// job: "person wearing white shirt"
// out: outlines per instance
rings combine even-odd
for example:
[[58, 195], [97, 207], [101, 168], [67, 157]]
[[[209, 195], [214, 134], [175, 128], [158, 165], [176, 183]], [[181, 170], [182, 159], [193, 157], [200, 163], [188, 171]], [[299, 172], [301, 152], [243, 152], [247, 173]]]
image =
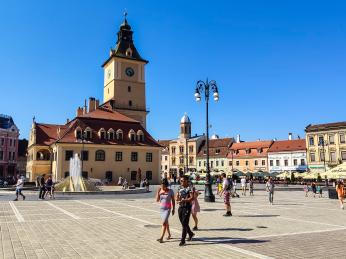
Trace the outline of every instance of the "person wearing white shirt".
[[18, 201], [19, 194], [20, 195], [24, 198], [22, 199], [25, 200], [25, 196], [22, 193], [22, 189], [24, 185], [24, 181], [22, 177], [18, 177], [17, 182], [15, 186], [16, 186], [16, 199], [13, 201]]
[[244, 176], [241, 180], [242, 195], [246, 196], [246, 179]]

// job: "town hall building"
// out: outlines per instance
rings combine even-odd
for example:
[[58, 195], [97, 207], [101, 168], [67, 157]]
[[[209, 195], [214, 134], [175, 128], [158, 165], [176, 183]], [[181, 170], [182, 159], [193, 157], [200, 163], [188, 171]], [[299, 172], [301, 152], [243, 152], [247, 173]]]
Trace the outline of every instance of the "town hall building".
[[107, 179], [111, 181], [116, 181], [120, 175], [126, 178], [130, 184], [136, 182], [138, 175], [149, 179], [151, 183], [157, 184], [160, 179], [160, 155], [161, 147], [153, 137], [146, 131], [146, 117], [148, 113], [146, 106], [145, 83], [145, 65], [149, 62], [142, 58], [136, 48], [133, 41], [133, 32], [125, 16], [125, 18], [117, 34], [117, 40], [115, 48], [111, 50], [109, 56], [102, 66], [104, 70], [104, 99], [102, 104], [94, 98], [89, 98], [89, 103], [77, 108], [76, 117], [65, 124], [54, 124], [39, 123], [34, 120], [31, 127], [28, 150], [27, 171], [31, 180], [42, 174], [52, 174], [54, 179], [61, 179], [69, 175], [69, 160], [76, 152], [82, 160], [82, 175], [87, 178]]

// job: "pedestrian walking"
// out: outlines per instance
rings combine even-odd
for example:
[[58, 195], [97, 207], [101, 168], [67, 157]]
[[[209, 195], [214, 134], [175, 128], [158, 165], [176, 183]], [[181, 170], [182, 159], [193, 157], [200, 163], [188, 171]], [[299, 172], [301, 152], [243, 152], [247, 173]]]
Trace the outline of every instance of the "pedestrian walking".
[[249, 182], [249, 188], [250, 196], [254, 196], [253, 192], [254, 188], [254, 183], [253, 179], [250, 179]]
[[272, 178], [273, 177], [270, 177], [266, 184], [266, 191], [267, 189], [270, 204], [273, 205], [273, 201], [274, 189], [275, 186], [273, 181]]
[[191, 183], [191, 186], [193, 193], [192, 207], [191, 212], [192, 217], [194, 221], [194, 226], [192, 230], [196, 231], [197, 229], [198, 231], [198, 222], [197, 213], [200, 212], [200, 206], [198, 200], [199, 192]]
[[44, 199], [46, 190], [45, 189], [45, 174], [42, 175], [37, 177], [37, 185], [39, 188], [39, 199]]
[[218, 175], [216, 181], [216, 193], [219, 194], [220, 194], [222, 187], [221, 179], [220, 175]]
[[193, 193], [191, 189], [188, 184], [188, 177], [184, 175], [179, 179], [181, 184], [178, 190], [176, 197], [176, 199], [179, 205], [178, 213], [180, 222], [181, 222], [182, 228], [182, 233], [181, 240], [179, 244], [179, 246], [184, 246], [187, 234], [189, 235], [188, 241], [191, 241], [194, 235], [195, 235], [191, 230], [189, 226], [189, 222], [191, 211], [191, 203], [193, 199]]
[[246, 196], [246, 179], [244, 176], [242, 179], [241, 177], [241, 181], [242, 195], [245, 196]]
[[342, 209], [344, 209], [344, 200], [345, 196], [344, 183], [341, 181], [339, 181], [336, 187], [336, 193], [337, 191], [340, 207]]
[[317, 182], [316, 187], [316, 192], [318, 195], [320, 199], [322, 196], [322, 191], [321, 187]]
[[160, 204], [160, 211], [162, 222], [161, 235], [159, 239], [157, 239], [158, 242], [163, 243], [163, 239], [167, 230], [168, 235], [167, 240], [171, 239], [171, 235], [169, 227], [169, 221], [168, 221], [170, 214], [174, 215], [175, 211], [175, 201], [174, 194], [173, 190], [168, 188], [169, 186], [168, 180], [165, 177], [161, 182], [161, 186], [158, 190], [156, 196], [156, 201], [161, 203]]
[[225, 210], [226, 208], [226, 214], [225, 214], [222, 216], [228, 217], [232, 216], [231, 210], [230, 199], [232, 187], [232, 180], [227, 178], [225, 173], [222, 173], [221, 178], [222, 176], [223, 183], [222, 190], [220, 194], [220, 196], [223, 196], [224, 200]]
[[303, 188], [305, 195], [305, 197], [309, 197], [308, 196], [309, 189], [307, 184], [305, 183], [304, 182], [304, 187]]
[[16, 199], [13, 201], [18, 201], [19, 194], [20, 195], [21, 195], [24, 201], [26, 197], [25, 196], [22, 192], [22, 189], [24, 185], [24, 177], [18, 177], [17, 182], [15, 186], [16, 186]]
[[119, 176], [117, 185], [120, 186], [122, 186], [123, 182], [123, 177], [121, 176]]
[[[149, 188], [150, 184], [148, 179], [146, 177], [144, 180], [144, 185], [146, 189], [146, 192], [149, 192]], [[168, 181], [166, 178], [167, 182], [168, 182]]]
[[311, 187], [313, 194], [314, 199], [316, 195], [316, 190], [317, 192], [316, 187], [316, 183], [314, 182], [311, 183]]
[[46, 192], [46, 196], [49, 195], [50, 197], [51, 200], [53, 196], [52, 194], [53, 190], [52, 192], [53, 188], [53, 181], [51, 176], [49, 176], [45, 183]]

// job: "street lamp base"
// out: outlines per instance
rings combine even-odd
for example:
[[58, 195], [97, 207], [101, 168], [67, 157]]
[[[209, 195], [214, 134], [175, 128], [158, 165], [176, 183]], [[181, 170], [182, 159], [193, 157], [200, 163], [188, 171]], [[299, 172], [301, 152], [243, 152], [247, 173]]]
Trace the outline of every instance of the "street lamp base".
[[204, 201], [207, 202], [215, 202], [215, 197], [212, 191], [212, 188], [210, 183], [206, 183], [205, 186], [205, 192]]

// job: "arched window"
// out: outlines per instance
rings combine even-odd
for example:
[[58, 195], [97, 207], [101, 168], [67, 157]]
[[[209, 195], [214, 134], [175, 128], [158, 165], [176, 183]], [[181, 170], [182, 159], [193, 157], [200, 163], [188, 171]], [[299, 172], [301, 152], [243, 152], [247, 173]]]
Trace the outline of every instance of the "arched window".
[[101, 128], [99, 131], [99, 138], [102, 140], [106, 139], [106, 132], [104, 128]]
[[101, 150], [97, 150], [95, 153], [95, 161], [105, 161], [105, 151]]
[[144, 142], [144, 135], [142, 130], [138, 130], [137, 133], [137, 138], [139, 142]]
[[119, 141], [123, 140], [123, 131], [120, 129], [118, 129], [116, 133], [116, 139]]
[[91, 139], [92, 137], [92, 131], [90, 127], [87, 127], [85, 130], [85, 138], [87, 139]]
[[136, 135], [134, 130], [132, 128], [129, 132], [129, 138], [131, 142], [137, 141], [136, 140]]
[[82, 139], [82, 129], [79, 127], [78, 126], [75, 130], [75, 136], [77, 140], [80, 139]]
[[114, 131], [111, 127], [108, 131], [108, 139], [110, 140], [114, 140]]

